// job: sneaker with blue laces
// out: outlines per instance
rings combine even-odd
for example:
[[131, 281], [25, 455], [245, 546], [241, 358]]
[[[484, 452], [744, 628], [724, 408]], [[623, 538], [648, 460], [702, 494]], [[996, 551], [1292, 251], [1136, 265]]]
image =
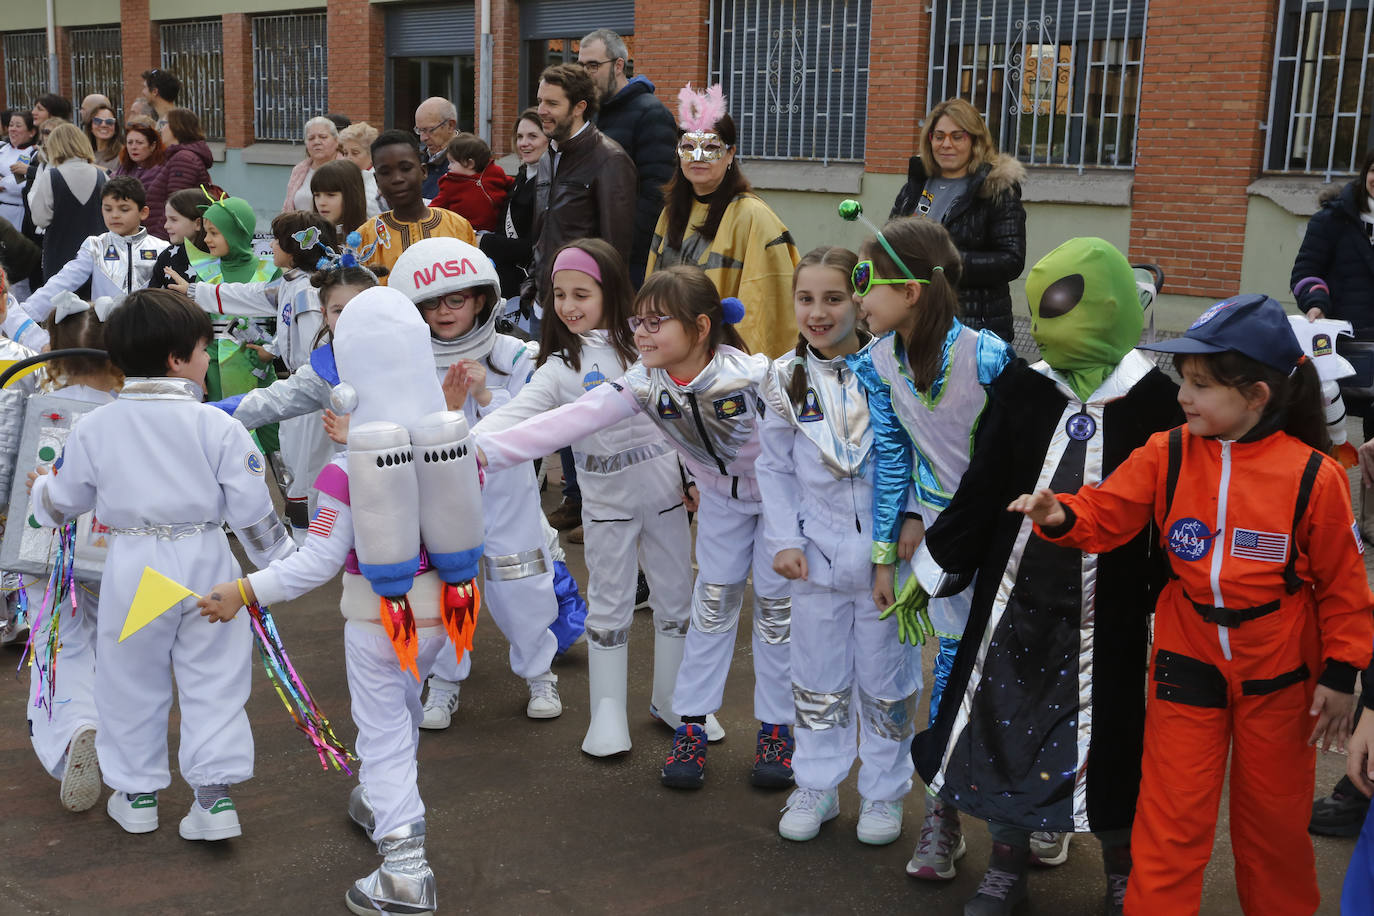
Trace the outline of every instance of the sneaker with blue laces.
[[697, 789], [703, 786], [707, 746], [707, 741], [704, 728], [698, 723], [685, 723], [676, 729], [672, 749], [661, 772], [661, 781], [664, 786], [676, 788]]
[[795, 742], [788, 726], [778, 724], [762, 723], [757, 738], [755, 762], [749, 780], [755, 787], [776, 789], [793, 787], [794, 783], [792, 760]]

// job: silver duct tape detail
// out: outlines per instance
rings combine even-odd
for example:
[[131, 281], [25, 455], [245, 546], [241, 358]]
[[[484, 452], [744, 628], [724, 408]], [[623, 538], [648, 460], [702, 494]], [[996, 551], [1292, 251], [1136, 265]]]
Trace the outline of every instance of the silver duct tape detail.
[[912, 560], [912, 570], [920, 586], [933, 598], [941, 598], [953, 596], [963, 591], [972, 582], [973, 576], [969, 574], [957, 574], [946, 571], [931, 556], [926, 540], [922, 539]]
[[351, 820], [367, 832], [370, 836], [375, 828], [375, 815], [365, 789], [360, 783], [353, 788], [350, 795], [348, 806], [348, 814]]
[[255, 522], [239, 530], [238, 534], [247, 546], [260, 553], [269, 553], [289, 537], [288, 533], [280, 518], [274, 512], [270, 512]]
[[637, 464], [668, 454], [672, 448], [664, 441], [653, 443], [626, 450], [612, 455], [580, 455], [580, 469], [592, 474], [607, 475], [620, 471]]
[[760, 389], [768, 405], [813, 443], [826, 470], [838, 480], [864, 476], [871, 457], [872, 438], [867, 399], [855, 375], [848, 367], [845, 356], [826, 360], [808, 346], [805, 356], [807, 387], [801, 407], [814, 421], [803, 422], [787, 392], [793, 372], [794, 356], [790, 353], [774, 362]]
[[[126, 527], [115, 527], [110, 529], [112, 533], [120, 535], [150, 536], [165, 540], [173, 541], [185, 539], [219, 527], [218, 523], [206, 522], [199, 523], [188, 523]], [[47, 496], [46, 490], [43, 495], [46, 500]]]
[[585, 631], [588, 639], [591, 644], [599, 648], [606, 649], [618, 648], [627, 645], [630, 632], [629, 628], [614, 630], [601, 629], [588, 626]]
[[914, 717], [915, 705], [914, 696], [898, 700], [882, 700], [869, 695], [860, 688], [859, 693], [861, 716], [865, 729], [875, 735], [892, 741], [902, 741], [914, 735], [915, 727]]
[[818, 731], [848, 727], [850, 723], [850, 711], [853, 686], [831, 693], [811, 690], [793, 682], [792, 690], [796, 714], [796, 723], [798, 727]]
[[506, 581], [549, 573], [549, 567], [541, 548], [534, 548], [516, 554], [483, 557], [484, 574], [489, 580]]
[[688, 457], [708, 467], [716, 467], [718, 461], [730, 465], [755, 434], [757, 387], [768, 369], [755, 358], [732, 349], [719, 350], [703, 371], [687, 386], [677, 386], [662, 369], [647, 369], [641, 363], [631, 367], [622, 380], [634, 395], [645, 413], [666, 436]]
[[432, 911], [438, 903], [434, 875], [426, 859], [424, 849], [425, 821], [419, 820], [378, 839], [378, 848], [384, 859], [382, 865], [373, 873], [357, 882], [356, 887], [375, 902], [401, 904]]
[[[1078, 693], [1076, 744], [1077, 764], [1074, 779], [1072, 814], [1076, 830], [1090, 830], [1087, 806], [1087, 777], [1089, 748], [1093, 724], [1093, 694], [1096, 593], [1099, 558], [1097, 554], [1084, 552], [1081, 556], [1082, 587], [1077, 681]], [[1104, 440], [1103, 429], [1105, 406], [1095, 402], [1083, 408], [1094, 421], [1097, 434], [1091, 437], [1086, 444], [1082, 485], [1087, 486], [1101, 482], [1104, 472]]]
[[[25, 422], [27, 396], [23, 390], [17, 387], [0, 390], [0, 454], [17, 455]], [[0, 462], [0, 494], [4, 494], [6, 498], [10, 495], [16, 462]]]
[[772, 598], [755, 595], [755, 606], [754, 630], [762, 641], [770, 645], [787, 644], [790, 640], [790, 624], [792, 604], [790, 597]]
[[139, 378], [127, 379], [118, 396], [122, 399], [150, 400], [159, 399], [190, 400], [201, 402], [204, 398], [204, 390], [195, 382], [187, 379], [158, 377], [156, 378]]
[[654, 624], [657, 631], [669, 637], [676, 638], [684, 638], [689, 628], [690, 618], [679, 621], [668, 619], [661, 619], [655, 618]]
[[722, 585], [698, 581], [693, 593], [691, 626], [702, 633], [715, 634], [731, 633], [735, 629], [742, 606], [745, 586], [744, 582]]

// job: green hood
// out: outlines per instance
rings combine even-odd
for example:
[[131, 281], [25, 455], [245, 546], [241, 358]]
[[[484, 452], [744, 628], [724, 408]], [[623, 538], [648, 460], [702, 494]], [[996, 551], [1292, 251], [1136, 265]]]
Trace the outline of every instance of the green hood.
[[220, 258], [223, 280], [227, 282], [250, 282], [257, 268], [257, 258], [253, 251], [253, 236], [256, 226], [256, 217], [251, 206], [245, 199], [225, 197], [208, 205], [204, 210], [204, 218], [212, 223], [225, 238], [229, 247], [229, 253]]
[[1070, 239], [1047, 255], [1032, 268], [1025, 283], [1032, 319], [1031, 332], [1045, 360], [1069, 385], [1080, 399], [1086, 401], [1120, 362], [1138, 344], [1143, 326], [1143, 314], [1133, 270], [1121, 252], [1105, 240], [1090, 237]]

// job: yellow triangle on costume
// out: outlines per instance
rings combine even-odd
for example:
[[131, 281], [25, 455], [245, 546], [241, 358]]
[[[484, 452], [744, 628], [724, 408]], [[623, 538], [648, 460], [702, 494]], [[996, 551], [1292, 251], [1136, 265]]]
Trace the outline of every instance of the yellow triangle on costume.
[[201, 596], [150, 567], [145, 567], [118, 641], [122, 641], [188, 597]]

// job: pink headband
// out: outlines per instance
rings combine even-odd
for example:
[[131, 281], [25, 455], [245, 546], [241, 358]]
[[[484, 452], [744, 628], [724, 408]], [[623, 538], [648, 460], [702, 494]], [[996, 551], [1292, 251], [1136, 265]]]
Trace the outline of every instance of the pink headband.
[[561, 251], [555, 260], [550, 276], [561, 270], [576, 270], [591, 276], [599, 285], [602, 281], [600, 268], [597, 262], [589, 253], [577, 246], [569, 246]]

